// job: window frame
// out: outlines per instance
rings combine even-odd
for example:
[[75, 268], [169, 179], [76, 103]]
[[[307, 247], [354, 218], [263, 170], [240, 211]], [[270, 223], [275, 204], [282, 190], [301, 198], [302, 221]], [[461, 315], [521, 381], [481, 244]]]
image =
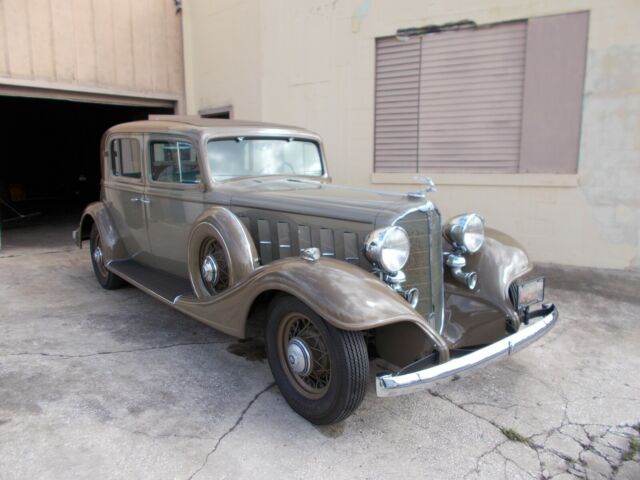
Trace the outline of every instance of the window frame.
[[[110, 179], [120, 183], [138, 184], [144, 184], [145, 175], [144, 156], [144, 143], [140, 134], [128, 133], [119, 133], [108, 136], [105, 153], [107, 158], [106, 167]], [[138, 143], [140, 157], [140, 176], [137, 178], [114, 174], [113, 167], [112, 146], [114, 141], [123, 139], [132, 140]]]
[[[230, 120], [234, 118], [233, 113], [233, 105], [229, 104], [231, 105], [227, 105], [216, 107], [212, 107], [204, 108], [198, 111], [198, 115], [203, 118], [218, 119], [228, 119]], [[220, 115], [224, 115], [227, 114], [227, 118]]]
[[[466, 178], [477, 176], [488, 179], [477, 184], [500, 184], [527, 185], [531, 182], [537, 185], [544, 179], [559, 177], [563, 187], [575, 185], [580, 163], [580, 146], [582, 139], [583, 113], [589, 39], [589, 10], [577, 10], [553, 14], [532, 16], [476, 25], [472, 30], [480, 30], [520, 23], [525, 23], [524, 74], [520, 118], [520, 130], [516, 172], [486, 171], [477, 169], [471, 164], [467, 167], [438, 168], [420, 171], [420, 120], [418, 120], [416, 170], [412, 172], [397, 166], [387, 170], [377, 169], [376, 143], [379, 139], [377, 134], [378, 90], [378, 41], [400, 39], [397, 35], [381, 35], [374, 38], [374, 52], [373, 126], [372, 147], [373, 157], [370, 168], [370, 181], [380, 184], [401, 183], [416, 183], [406, 179], [418, 175], [426, 175], [443, 178], [446, 185], [470, 184]], [[571, 140], [564, 142], [556, 138], [552, 143], [559, 151], [574, 150], [565, 155], [560, 154], [556, 157], [558, 162], [550, 166], [548, 162], [532, 163], [530, 159], [550, 157], [539, 146], [546, 143], [539, 140], [537, 144], [530, 139], [542, 137], [545, 133], [537, 134], [538, 129], [532, 128], [530, 117], [539, 122], [541, 114], [531, 107], [529, 96], [534, 96], [535, 88], [526, 89], [541, 74], [539, 65], [530, 68], [536, 55], [540, 56], [539, 51], [548, 51], [530, 47], [532, 36], [536, 41], [541, 38], [540, 30], [554, 28], [547, 25], [561, 21], [562, 31], [574, 34], [562, 43], [576, 43], [575, 54], [567, 55], [579, 65], [572, 69], [577, 75], [566, 74], [565, 84], [549, 88], [546, 94], [550, 100], [542, 103], [546, 106], [555, 105], [552, 99], [560, 97], [564, 88], [580, 92], [580, 100], [573, 99], [574, 104], [566, 107], [569, 125], [567, 134]], [[419, 87], [418, 94], [419, 99], [422, 79], [422, 66], [420, 63], [418, 83]], [[416, 35], [422, 37], [441, 34], [441, 31]], [[419, 102], [416, 118], [421, 119]], [[539, 145], [535, 149], [530, 145]], [[539, 31], [533, 30], [536, 25]]]
[[[191, 138], [186, 136], [167, 134], [148, 134], [145, 139], [145, 166], [147, 170], [145, 177], [149, 185], [163, 189], [196, 190], [202, 189], [205, 184], [204, 176], [208, 174], [208, 169], [203, 169], [203, 165], [201, 159], [202, 156], [199, 147], [198, 142]], [[158, 181], [153, 179], [151, 169], [152, 142], [161, 142], [161, 141], [189, 143], [196, 155], [196, 162], [198, 166], [200, 174], [200, 180], [195, 183], [172, 182]]]
[[[321, 142], [316, 138], [310, 138], [295, 134], [297, 135], [257, 135], [211, 136], [204, 139], [203, 144], [203, 149], [206, 155], [206, 163], [209, 179], [214, 183], [223, 183], [251, 178], [271, 177], [286, 176], [299, 177], [311, 179], [324, 179], [329, 178], [323, 147]], [[239, 137], [248, 140], [284, 140], [293, 139], [299, 141], [308, 142], [314, 144], [318, 151], [322, 169], [321, 175], [303, 175], [297, 174], [293, 175], [281, 174], [257, 175], [238, 176], [226, 179], [216, 179], [213, 171], [210, 166], [208, 159], [208, 146], [209, 142], [218, 141], [224, 141], [235, 140]]]

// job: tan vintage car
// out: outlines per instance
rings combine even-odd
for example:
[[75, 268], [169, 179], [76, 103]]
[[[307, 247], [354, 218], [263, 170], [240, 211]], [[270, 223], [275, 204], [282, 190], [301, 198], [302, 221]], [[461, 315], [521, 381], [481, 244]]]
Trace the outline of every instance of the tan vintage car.
[[128, 282], [182, 312], [234, 337], [246, 338], [249, 325], [259, 326], [264, 336], [269, 364], [281, 393], [294, 411], [317, 425], [342, 421], [361, 404], [370, 378], [370, 361], [383, 368], [374, 378], [378, 396], [392, 396], [412, 392], [509, 355], [538, 339], [558, 321], [555, 306], [543, 303], [544, 278], [531, 278], [531, 265], [522, 247], [513, 238], [485, 227], [483, 218], [475, 213], [459, 215], [441, 225], [441, 214], [427, 194], [433, 187], [427, 179], [423, 191], [393, 193], [331, 184], [320, 136], [303, 129], [260, 123], [171, 116], [114, 126], [102, 137], [102, 200], [88, 205], [73, 236], [79, 248], [88, 239], [95, 276], [105, 289], [114, 289]]

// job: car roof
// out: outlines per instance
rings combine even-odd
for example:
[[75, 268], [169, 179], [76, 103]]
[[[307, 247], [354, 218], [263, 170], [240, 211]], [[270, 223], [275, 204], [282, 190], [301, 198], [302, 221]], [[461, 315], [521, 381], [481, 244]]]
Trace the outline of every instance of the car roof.
[[169, 115], [150, 115], [148, 120], [136, 121], [119, 124], [109, 128], [108, 133], [126, 133], [177, 132], [207, 133], [215, 135], [256, 135], [273, 133], [298, 135], [318, 137], [315, 133], [302, 128], [264, 122], [206, 118], [195, 116]]

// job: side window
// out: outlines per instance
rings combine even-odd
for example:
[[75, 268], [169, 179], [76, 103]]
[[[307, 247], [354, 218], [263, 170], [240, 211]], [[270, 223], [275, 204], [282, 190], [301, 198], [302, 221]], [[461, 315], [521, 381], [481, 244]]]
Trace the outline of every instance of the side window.
[[111, 167], [111, 171], [114, 176], [138, 179], [141, 179], [141, 152], [140, 143], [137, 139], [129, 138], [118, 138], [111, 141], [110, 149]]
[[200, 172], [195, 148], [189, 142], [170, 140], [150, 141], [150, 174], [153, 181], [187, 184], [196, 184], [200, 182]]

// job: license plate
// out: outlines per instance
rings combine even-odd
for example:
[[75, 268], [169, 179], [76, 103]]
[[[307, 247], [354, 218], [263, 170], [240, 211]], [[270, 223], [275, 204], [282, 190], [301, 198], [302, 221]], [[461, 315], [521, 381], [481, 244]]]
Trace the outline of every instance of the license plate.
[[545, 280], [543, 276], [538, 278], [532, 279], [518, 284], [517, 289], [517, 300], [518, 308], [525, 307], [544, 301], [544, 290]]

